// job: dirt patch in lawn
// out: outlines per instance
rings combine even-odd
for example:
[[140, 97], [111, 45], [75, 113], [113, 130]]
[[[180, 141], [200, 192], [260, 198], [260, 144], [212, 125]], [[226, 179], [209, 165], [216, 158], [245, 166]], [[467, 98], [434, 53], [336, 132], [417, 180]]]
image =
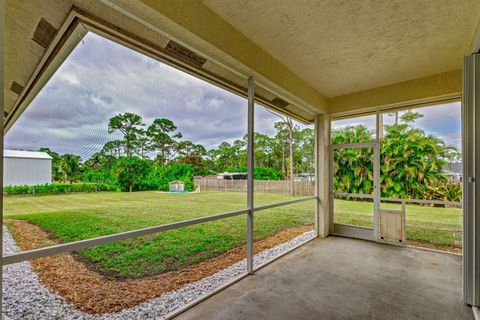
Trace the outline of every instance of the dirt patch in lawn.
[[[106, 313], [117, 312], [137, 305], [147, 300], [158, 297], [167, 292], [178, 289], [186, 284], [198, 281], [228, 267], [245, 258], [247, 248], [243, 245], [216, 257], [182, 269], [155, 276], [146, 277], [139, 279], [115, 280], [108, 279], [88, 268], [85, 264], [80, 262], [70, 253], [61, 254], [31, 261], [33, 267], [43, 284], [59, 293], [65, 300], [87, 313]], [[46, 232], [37, 226], [24, 221], [7, 219], [5, 222], [21, 250], [28, 250], [58, 243]], [[302, 226], [281, 231], [271, 237], [255, 242], [254, 247], [255, 254], [285, 242], [312, 229], [312, 226]]]

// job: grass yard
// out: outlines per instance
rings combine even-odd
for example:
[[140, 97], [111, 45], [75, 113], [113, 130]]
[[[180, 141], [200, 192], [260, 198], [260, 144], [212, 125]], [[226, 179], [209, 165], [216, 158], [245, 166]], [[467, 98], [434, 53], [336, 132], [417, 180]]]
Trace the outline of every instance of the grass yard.
[[[26, 197], [4, 197], [5, 218], [25, 220], [39, 226], [61, 242], [69, 242], [151, 226], [243, 209], [246, 203], [246, 193], [204, 191], [200, 193], [176, 194], [153, 192], [140, 192], [130, 193], [112, 192]], [[80, 251], [80, 256], [97, 271], [113, 278], [134, 278], [163, 273], [201, 262], [244, 244], [246, 239], [246, 220], [245, 215], [226, 219], [104, 245]], [[455, 241], [460, 239], [453, 234], [461, 229], [461, 210], [415, 206], [407, 206], [407, 238], [410, 240], [444, 246], [455, 246]], [[258, 212], [255, 216], [255, 239], [262, 239], [288, 228], [314, 224], [313, 201], [304, 202]], [[340, 200], [335, 200], [336, 223], [341, 223], [368, 226], [372, 226], [373, 208], [371, 203]], [[291, 200], [289, 195], [256, 193], [255, 200], [257, 206]]]
[[[25, 220], [39, 226], [62, 242], [69, 242], [151, 226], [185, 220], [219, 213], [233, 211], [245, 208], [247, 194], [204, 191], [200, 193], [176, 194], [153, 192], [141, 192], [129, 193], [111, 192], [29, 197], [6, 197], [4, 203], [5, 218]], [[80, 255], [99, 272], [114, 278], [133, 278], [162, 273], [200, 262], [246, 243], [246, 219], [244, 215], [151, 235], [108, 244], [80, 251]], [[263, 239], [281, 230], [297, 226], [313, 224], [313, 201], [266, 210], [258, 213], [255, 218], [255, 239]], [[276, 194], [256, 194], [256, 204], [261, 205], [290, 200], [291, 196]]]
[[[462, 216], [462, 208], [441, 208], [406, 204], [406, 232], [407, 240], [440, 246], [444, 246], [461, 248]], [[337, 223], [368, 227], [373, 227], [373, 202], [350, 201], [335, 199], [334, 205], [335, 217], [334, 221]], [[386, 209], [392, 209], [401, 210], [401, 204], [388, 204], [382, 203], [381, 208]]]

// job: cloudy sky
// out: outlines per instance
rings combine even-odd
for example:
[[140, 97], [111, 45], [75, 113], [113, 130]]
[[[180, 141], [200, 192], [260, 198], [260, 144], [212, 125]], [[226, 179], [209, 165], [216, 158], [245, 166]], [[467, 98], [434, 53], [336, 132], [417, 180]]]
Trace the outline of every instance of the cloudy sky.
[[[233, 141], [242, 137], [247, 131], [246, 118], [246, 100], [226, 91], [99, 36], [89, 33], [79, 44], [7, 134], [5, 140], [6, 149], [37, 150], [41, 147], [47, 147], [61, 154], [66, 153], [79, 154], [85, 161], [92, 154], [100, 149], [106, 142], [116, 138], [107, 132], [108, 118], [120, 113], [131, 112], [141, 115], [148, 126], [157, 117], [172, 119], [184, 138], [204, 145], [207, 149], [215, 147], [222, 141]], [[416, 123], [427, 132], [434, 134], [455, 146], [460, 146], [460, 103], [441, 106], [441, 108], [422, 108], [421, 112], [426, 116]], [[256, 110], [255, 131], [273, 135], [273, 124], [279, 118], [259, 106]], [[362, 119], [362, 123], [374, 128], [374, 117]], [[334, 126], [341, 127], [352, 120], [334, 122]]]
[[[111, 41], [89, 32], [67, 59], [7, 134], [5, 142], [7, 149], [36, 150], [41, 147], [47, 147], [59, 153], [72, 153], [81, 155], [84, 160], [97, 151], [107, 142], [116, 136], [107, 133], [108, 118], [120, 113], [131, 112], [141, 115], [147, 127], [156, 117], [170, 118], [177, 126], [184, 138], [204, 145], [208, 149], [216, 146], [223, 141], [232, 141], [243, 137], [247, 130], [247, 101], [242, 98]], [[273, 123], [279, 118], [259, 106], [256, 110], [256, 131], [273, 135]]]

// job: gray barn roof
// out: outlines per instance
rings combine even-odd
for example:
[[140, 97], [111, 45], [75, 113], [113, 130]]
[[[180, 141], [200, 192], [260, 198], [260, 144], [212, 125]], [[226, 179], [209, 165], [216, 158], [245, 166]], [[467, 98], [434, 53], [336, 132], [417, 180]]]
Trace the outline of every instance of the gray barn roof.
[[4, 150], [4, 157], [7, 158], [20, 158], [41, 159], [46, 159], [50, 160], [53, 158], [45, 152], [35, 151], [14, 150]]

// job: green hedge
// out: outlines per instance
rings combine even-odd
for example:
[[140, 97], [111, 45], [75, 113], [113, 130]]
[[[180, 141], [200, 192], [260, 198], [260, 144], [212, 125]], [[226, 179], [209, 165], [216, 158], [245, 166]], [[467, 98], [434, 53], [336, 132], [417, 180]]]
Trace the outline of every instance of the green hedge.
[[185, 184], [185, 189], [191, 191], [194, 189], [193, 179], [194, 173], [194, 169], [192, 166], [184, 164], [170, 164], [172, 165], [160, 166], [153, 166], [150, 171], [146, 177], [139, 186], [141, 190], [159, 190], [168, 191], [170, 182], [177, 180], [183, 181]]
[[141, 159], [135, 156], [130, 157], [123, 157], [114, 160], [110, 167], [98, 170], [94, 168], [90, 168], [82, 174], [82, 181], [87, 181], [92, 183], [105, 182], [110, 185], [118, 186], [118, 189], [122, 191], [135, 191], [158, 190], [168, 191], [170, 182], [176, 180], [184, 181], [186, 190], [190, 191], [194, 189], [193, 178], [195, 170], [192, 166], [185, 164], [175, 164], [161, 165], [151, 160], [147, 160]]
[[86, 192], [109, 191], [117, 191], [117, 186], [110, 184], [84, 183], [63, 184], [57, 183], [49, 184], [30, 186], [8, 186], [3, 188], [3, 193], [6, 195], [33, 195], [66, 193], [79, 192]]
[[[283, 180], [284, 178], [282, 171], [270, 167], [256, 166], [254, 169], [254, 179], [257, 180]], [[247, 168], [245, 167], [241, 167], [243, 168], [235, 169], [228, 169], [224, 172], [235, 173], [247, 173]]]

